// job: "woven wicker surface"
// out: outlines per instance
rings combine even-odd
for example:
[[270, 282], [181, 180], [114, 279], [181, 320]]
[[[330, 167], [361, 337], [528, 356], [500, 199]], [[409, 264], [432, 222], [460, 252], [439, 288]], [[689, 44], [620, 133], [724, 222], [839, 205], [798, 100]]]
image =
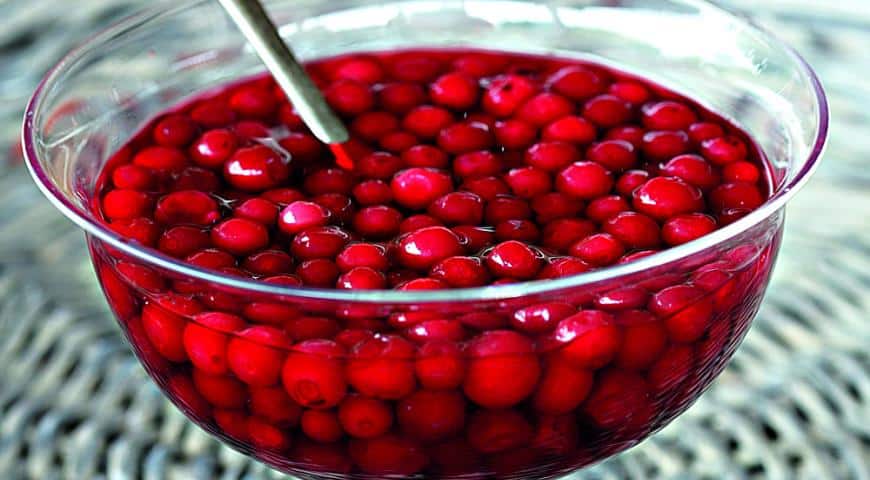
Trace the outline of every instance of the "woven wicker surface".
[[[822, 172], [791, 206], [788, 233], [771, 291], [752, 330], [729, 368], [691, 410], [641, 446], [570, 478], [587, 479], [753, 479], [870, 480], [870, 230], [870, 135], [870, 85], [864, 80], [870, 71], [870, 5], [864, 0], [813, 1], [809, 0], [729, 1], [798, 47], [819, 70], [831, 97], [834, 113], [832, 140]], [[122, 340], [98, 292], [80, 234], [42, 199], [10, 153], [0, 175], [0, 479], [277, 479], [278, 475], [218, 444], [188, 422], [157, 392]], [[0, 152], [14, 149], [19, 110], [40, 73], [70, 42], [138, 2], [113, 0], [78, 1], [74, 12], [59, 12], [54, 1], [0, 1], [4, 27], [0, 32]]]

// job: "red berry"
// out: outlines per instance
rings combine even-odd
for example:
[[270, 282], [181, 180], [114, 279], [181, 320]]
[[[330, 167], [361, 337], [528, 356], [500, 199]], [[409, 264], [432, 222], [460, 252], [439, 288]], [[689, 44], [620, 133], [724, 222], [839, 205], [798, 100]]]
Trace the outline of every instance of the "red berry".
[[586, 209], [586, 215], [589, 219], [601, 224], [620, 213], [630, 210], [631, 208], [628, 202], [622, 196], [612, 195], [611, 196], [599, 197], [589, 203]]
[[639, 212], [659, 220], [665, 220], [678, 215], [696, 212], [703, 209], [704, 205], [701, 191], [695, 187], [686, 183], [676, 177], [657, 177], [651, 179], [633, 191], [633, 206]]
[[152, 132], [152, 137], [157, 144], [170, 147], [183, 147], [192, 141], [198, 130], [197, 126], [188, 116], [177, 114], [173, 114], [165, 117], [157, 123]]
[[341, 359], [344, 354], [344, 349], [332, 341], [324, 340], [309, 340], [293, 347], [283, 366], [282, 373], [283, 387], [295, 402], [306, 408], [325, 409], [331, 408], [339, 404], [344, 397], [347, 389]]
[[473, 448], [482, 453], [493, 453], [523, 446], [530, 442], [533, 434], [532, 427], [524, 417], [514, 410], [479, 410], [472, 415], [467, 427], [467, 437]]
[[211, 240], [217, 247], [236, 255], [246, 255], [262, 249], [268, 245], [269, 237], [267, 230], [260, 224], [249, 220], [238, 218], [234, 218], [225, 221], [214, 227], [211, 232]]
[[214, 375], [225, 375], [229, 369], [226, 352], [227, 347], [230, 340], [230, 335], [244, 328], [246, 324], [242, 319], [234, 315], [215, 312], [197, 316], [196, 321], [188, 323], [183, 332], [183, 342], [188, 358], [195, 367], [207, 373]]
[[617, 181], [615, 187], [616, 192], [625, 197], [629, 197], [633, 194], [634, 190], [646, 182], [650, 177], [650, 173], [644, 170], [629, 170], [620, 176]]
[[586, 368], [595, 369], [600, 368], [609, 363], [617, 353], [622, 341], [621, 333], [610, 314], [595, 310], [585, 310], [561, 321], [549, 339], [552, 348], [558, 348], [558, 358], [578, 368]]
[[331, 259], [337, 256], [350, 240], [350, 236], [340, 228], [332, 226], [324, 227], [312, 227], [301, 232], [294, 237], [289, 249], [293, 255], [299, 259], [307, 260], [318, 259]]
[[178, 172], [184, 169], [189, 163], [188, 159], [182, 151], [174, 147], [154, 146], [145, 147], [133, 156], [133, 163], [142, 167], [153, 170], [171, 172]]
[[716, 230], [717, 224], [714, 219], [706, 215], [698, 213], [681, 215], [668, 219], [662, 227], [662, 239], [669, 245], [674, 246], [684, 244], [701, 237]]
[[415, 210], [420, 210], [425, 208], [435, 200], [453, 190], [453, 182], [449, 175], [438, 169], [413, 167], [399, 172], [393, 177], [391, 185], [395, 201], [403, 207]]
[[620, 213], [606, 221], [603, 226], [603, 231], [613, 236], [630, 249], [646, 249], [658, 247], [661, 242], [659, 228], [658, 224], [650, 217], [639, 213], [627, 211]]
[[518, 241], [510, 240], [499, 244], [492, 248], [486, 255], [486, 264], [490, 271], [497, 277], [505, 277], [519, 279], [529, 279], [534, 277], [542, 266], [542, 259], [540, 255], [527, 245]]
[[594, 266], [601, 267], [611, 265], [617, 262], [625, 252], [625, 249], [621, 242], [611, 235], [604, 233], [600, 233], [587, 237], [573, 245], [569, 250], [570, 254]]
[[106, 217], [112, 220], [131, 220], [136, 218], [150, 215], [153, 206], [153, 202], [149, 195], [145, 193], [133, 190], [118, 189], [109, 191], [103, 198], [102, 205], [102, 211]]
[[187, 321], [182, 317], [174, 314], [152, 303], [148, 303], [142, 309], [142, 325], [145, 333], [152, 346], [166, 359], [175, 362], [180, 362], [188, 359], [183, 340], [183, 334]]
[[339, 79], [350, 80], [370, 85], [378, 83], [383, 79], [385, 74], [379, 62], [374, 58], [361, 56], [346, 59], [333, 74], [334, 79]]
[[424, 388], [432, 390], [449, 390], [457, 388], [462, 384], [465, 374], [465, 363], [462, 353], [456, 343], [444, 341], [434, 341], [424, 344], [418, 351], [415, 366], [415, 371], [418, 379]]
[[353, 437], [360, 438], [371, 438], [379, 436], [387, 432], [393, 422], [393, 414], [391, 408], [386, 402], [377, 399], [364, 397], [359, 395], [350, 395], [343, 400], [338, 409], [338, 417], [343, 430]]
[[488, 86], [482, 101], [485, 111], [499, 118], [504, 118], [510, 116], [515, 112], [530, 98], [536, 93], [537, 87], [532, 81], [525, 77], [518, 75], [506, 75], [494, 79]]
[[614, 182], [610, 173], [598, 163], [584, 161], [574, 163], [559, 172], [555, 183], [557, 190], [568, 195], [581, 199], [586, 200], [601, 196], [608, 194], [613, 186]]
[[403, 236], [398, 244], [397, 258], [400, 263], [406, 267], [418, 270], [427, 270], [442, 260], [452, 256], [460, 255], [464, 252], [458, 236], [447, 228], [435, 226], [421, 229]]
[[424, 103], [427, 99], [425, 90], [420, 85], [409, 83], [396, 82], [383, 85], [381, 89], [377, 92], [379, 102], [382, 108], [393, 113], [401, 115]]
[[608, 92], [635, 105], [639, 105], [643, 104], [649, 100], [651, 93], [649, 89], [641, 83], [633, 81], [624, 80], [611, 84]]
[[388, 183], [380, 180], [367, 180], [356, 185], [353, 189], [353, 196], [357, 203], [363, 206], [366, 206], [390, 203], [393, 199], [392, 189]]
[[484, 203], [483, 199], [474, 193], [458, 191], [449, 193], [435, 200], [428, 208], [428, 212], [436, 218], [449, 225], [463, 224], [468, 225], [475, 225], [481, 223], [484, 213]]
[[677, 102], [668, 100], [645, 105], [642, 109], [642, 120], [645, 127], [650, 130], [688, 130], [691, 125], [697, 121], [697, 116], [692, 109], [684, 104]]
[[301, 201], [296, 201], [285, 207], [281, 212], [278, 221], [278, 225], [281, 230], [289, 234], [295, 234], [312, 227], [324, 226], [328, 223], [330, 216], [329, 210], [313, 202]]
[[584, 203], [562, 193], [556, 192], [548, 192], [533, 198], [530, 205], [535, 214], [535, 218], [539, 224], [547, 224], [553, 220], [576, 217], [583, 211]]
[[655, 294], [650, 300], [648, 308], [651, 312], [663, 319], [670, 336], [675, 342], [692, 342], [700, 338], [706, 331], [711, 320], [713, 305], [712, 298], [704, 291], [697, 287], [686, 285], [677, 285], [665, 289]]
[[264, 118], [272, 114], [277, 108], [277, 104], [276, 100], [270, 91], [252, 86], [244, 86], [237, 89], [229, 98], [229, 104], [230, 108], [239, 114], [244, 117]]
[[462, 111], [469, 110], [476, 105], [480, 94], [477, 81], [473, 78], [463, 73], [455, 72], [443, 75], [430, 85], [430, 96], [434, 103], [456, 110]]
[[113, 171], [112, 176], [112, 183], [116, 189], [122, 189], [143, 191], [147, 191], [153, 187], [155, 178], [151, 170], [147, 168], [134, 164], [126, 164], [120, 166]]
[[424, 105], [415, 108], [408, 113], [403, 120], [402, 125], [403, 129], [421, 138], [427, 140], [436, 138], [442, 130], [453, 124], [454, 120], [453, 115], [447, 110], [442, 108], [429, 105]]
[[685, 154], [690, 151], [691, 147], [688, 137], [683, 131], [650, 131], [644, 135], [641, 148], [645, 156], [652, 161], [664, 161], [679, 155]]
[[393, 400], [403, 398], [414, 390], [415, 385], [414, 366], [413, 362], [415, 355], [412, 344], [398, 336], [388, 335], [382, 335], [364, 341], [355, 347], [348, 362], [346, 373], [349, 383], [358, 391], [364, 395], [380, 399]]
[[253, 198], [245, 201], [235, 208], [233, 212], [234, 216], [247, 219], [268, 226], [275, 224], [278, 214], [278, 207], [273, 202], [260, 198]]
[[218, 209], [218, 202], [208, 194], [194, 190], [186, 190], [172, 193], [163, 197], [158, 202], [153, 216], [158, 222], [169, 225], [180, 224], [210, 225], [220, 219], [221, 215]]
[[541, 245], [549, 249], [567, 253], [569, 247], [578, 241], [596, 232], [597, 228], [595, 224], [588, 220], [573, 218], [555, 219], [544, 226], [542, 234]]
[[587, 101], [584, 105], [582, 111], [583, 117], [598, 126], [605, 128], [613, 127], [627, 122], [631, 118], [632, 114], [631, 104], [620, 98], [609, 94], [603, 94], [595, 97]]
[[401, 156], [403, 162], [409, 167], [424, 167], [441, 169], [446, 168], [449, 164], [449, 158], [446, 153], [436, 147], [428, 145], [416, 145], [404, 151]]
[[597, 135], [596, 127], [583, 117], [577, 116], [565, 116], [550, 123], [543, 129], [541, 137], [546, 141], [558, 141], [581, 145], [585, 145], [593, 142]]
[[365, 473], [378, 476], [390, 475], [401, 476], [408, 476], [419, 472], [425, 468], [429, 460], [422, 448], [417, 444], [409, 439], [391, 434], [387, 434], [376, 438], [368, 439], [353, 439], [349, 445], [349, 453], [354, 463]]
[[397, 406], [397, 416], [399, 425], [404, 433], [424, 442], [430, 442], [444, 440], [461, 432], [465, 424], [466, 401], [460, 393], [453, 391], [430, 391], [420, 390], [401, 400]]
[[703, 157], [692, 154], [687, 154], [675, 157], [660, 167], [661, 174], [679, 178], [687, 183], [695, 186], [703, 190], [708, 190], [720, 184], [720, 176], [715, 170], [711, 164], [706, 161]]
[[171, 256], [181, 258], [186, 257], [200, 250], [207, 248], [210, 244], [210, 238], [208, 233], [200, 228], [188, 226], [176, 226], [165, 231], [160, 237], [158, 241], [158, 249]]
[[476, 122], [468, 122], [466, 123], [456, 123], [441, 130], [438, 134], [437, 138], [438, 146], [448, 153], [455, 155], [476, 151], [485, 150], [494, 146], [494, 137], [487, 125]]
[[359, 243], [349, 245], [336, 257], [336, 263], [343, 273], [358, 267], [367, 267], [379, 271], [383, 271], [387, 269], [389, 265], [385, 248], [379, 245], [366, 243]]
[[416, 214], [403, 219], [399, 226], [399, 231], [401, 234], [410, 233], [425, 228], [435, 226], [443, 226], [443, 223], [437, 219], [427, 214]]
[[344, 115], [359, 115], [372, 109], [375, 103], [374, 96], [370, 89], [367, 85], [350, 80], [338, 80], [328, 87], [324, 93], [326, 99], [333, 108], [338, 112]]
[[290, 347], [290, 341], [281, 330], [268, 326], [253, 326], [239, 333], [237, 337], [231, 340], [227, 349], [227, 356], [230, 369], [237, 377], [248, 385], [257, 386], [269, 386], [278, 384], [285, 356], [285, 350]]
[[637, 157], [634, 146], [632, 144], [622, 140], [607, 140], [593, 145], [587, 150], [586, 157], [589, 160], [600, 164], [612, 172], [621, 172], [629, 169], [635, 166], [637, 162]]
[[536, 411], [552, 415], [559, 415], [568, 413], [576, 409], [588, 395], [593, 384], [593, 375], [589, 371], [575, 368], [564, 363], [556, 357], [547, 364], [532, 400], [532, 405]]
[[537, 128], [533, 125], [522, 120], [512, 119], [498, 121], [494, 126], [494, 132], [497, 143], [505, 148], [515, 150], [524, 149], [533, 144], [537, 136]]
[[352, 290], [373, 290], [385, 288], [387, 283], [384, 274], [372, 269], [368, 267], [355, 267], [338, 278], [336, 288]]
[[558, 141], [548, 141], [538, 143], [529, 148], [525, 155], [525, 163], [534, 167], [551, 172], [560, 170], [580, 160], [582, 155], [579, 150], [571, 144]]
[[717, 166], [723, 166], [731, 163], [745, 160], [747, 155], [747, 148], [745, 143], [740, 139], [734, 136], [725, 136], [713, 138], [706, 140], [701, 143], [701, 149], [703, 156], [713, 164]]
[[290, 168], [280, 154], [268, 147], [260, 145], [237, 150], [233, 155], [224, 165], [223, 171], [225, 179], [235, 188], [246, 191], [257, 192], [267, 190], [276, 187], [289, 178]]
[[537, 334], [549, 332], [555, 328], [558, 322], [576, 313], [577, 309], [571, 305], [566, 303], [561, 303], [553, 302], [534, 305], [520, 309], [514, 312], [511, 321], [512, 326], [517, 329], [530, 334]]
[[326, 443], [332, 443], [338, 441], [343, 437], [344, 433], [336, 413], [330, 410], [315, 410], [311, 409], [304, 412], [301, 417], [301, 427], [304, 434], [308, 437], [317, 442]]
[[468, 348], [469, 362], [463, 388], [467, 397], [478, 405], [487, 408], [503, 408], [510, 407], [522, 401], [532, 393], [540, 375], [540, 367], [532, 342], [518, 333], [507, 330], [495, 330], [483, 333], [471, 341]]
[[688, 133], [691, 139], [696, 145], [700, 145], [704, 141], [715, 138], [724, 136], [725, 132], [721, 125], [710, 122], [696, 122], [689, 126]]
[[522, 105], [517, 113], [518, 118], [538, 127], [543, 127], [558, 119], [570, 115], [575, 112], [575, 107], [573, 103], [562, 95], [551, 93], [541, 93], [529, 99], [529, 100]]
[[402, 220], [402, 214], [394, 208], [382, 205], [371, 206], [366, 207], [357, 212], [353, 219], [353, 226], [355, 231], [365, 238], [379, 240], [391, 238], [398, 234]]
[[454, 288], [466, 288], [486, 285], [490, 278], [489, 274], [480, 259], [475, 257], [469, 257], [455, 256], [444, 259], [432, 267], [431, 274], [432, 277], [440, 280]]
[[552, 185], [552, 181], [549, 174], [545, 171], [534, 167], [524, 167], [510, 170], [505, 176], [504, 179], [516, 196], [523, 198], [531, 198], [546, 193], [551, 190]]
[[604, 92], [606, 84], [603, 78], [595, 72], [582, 66], [568, 66], [562, 68], [550, 76], [547, 81], [547, 86], [559, 93], [575, 101], [582, 101]]

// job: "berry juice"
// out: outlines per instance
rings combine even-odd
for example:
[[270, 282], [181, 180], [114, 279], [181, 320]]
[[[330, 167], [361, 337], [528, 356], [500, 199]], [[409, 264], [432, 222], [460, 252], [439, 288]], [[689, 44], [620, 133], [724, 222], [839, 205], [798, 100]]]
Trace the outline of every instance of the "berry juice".
[[[94, 208], [110, 228], [133, 243], [215, 274], [259, 281], [265, 285], [348, 290], [419, 290], [465, 289], [566, 277], [630, 262], [697, 239], [735, 221], [763, 204], [771, 190], [763, 155], [745, 133], [693, 101], [636, 76], [577, 60], [471, 50], [417, 50], [353, 55], [314, 61], [306, 67], [353, 135], [345, 147], [355, 162], [353, 170], [338, 168], [329, 149], [313, 137], [270, 76], [260, 76], [211, 91], [159, 116], [110, 159], [95, 192]], [[637, 443], [685, 409], [723, 368], [757, 310], [779, 240], [778, 233], [748, 238], [740, 248], [691, 259], [671, 270], [643, 272], [629, 279], [493, 301], [468, 301], [460, 290], [455, 303], [335, 302], [237, 289], [155, 268], [92, 239], [91, 246], [101, 284], [138, 355], [169, 397], [199, 424], [241, 450], [283, 470], [312, 478], [424, 474], [428, 478], [549, 478], [588, 465]]]

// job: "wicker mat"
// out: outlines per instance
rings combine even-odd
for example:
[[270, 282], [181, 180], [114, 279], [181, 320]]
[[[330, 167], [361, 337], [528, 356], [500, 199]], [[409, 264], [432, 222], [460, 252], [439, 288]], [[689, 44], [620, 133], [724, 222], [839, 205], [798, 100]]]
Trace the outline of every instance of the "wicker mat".
[[[870, 5], [864, 0], [813, 1], [809, 0], [730, 0], [730, 5], [745, 11], [795, 45], [818, 67], [832, 98], [834, 121], [832, 140], [822, 172], [791, 207], [786, 243], [770, 293], [752, 330], [730, 366], [696, 405], [671, 425], [635, 449], [569, 478], [584, 479], [745, 479], [870, 480], [870, 230], [870, 134], [870, 85], [865, 80], [870, 70]], [[72, 41], [140, 1], [78, 0], [74, 11], [58, 12], [55, 0], [8, 0], [0, 3], [4, 26], [0, 31], [0, 151], [10, 151], [0, 173], [0, 479], [120, 479], [171, 480], [280, 478], [276, 474], [221, 445], [187, 422], [160, 394], [136, 362], [109, 315], [95, 284], [81, 235], [43, 200], [19, 165], [15, 147], [19, 110], [41, 71]]]

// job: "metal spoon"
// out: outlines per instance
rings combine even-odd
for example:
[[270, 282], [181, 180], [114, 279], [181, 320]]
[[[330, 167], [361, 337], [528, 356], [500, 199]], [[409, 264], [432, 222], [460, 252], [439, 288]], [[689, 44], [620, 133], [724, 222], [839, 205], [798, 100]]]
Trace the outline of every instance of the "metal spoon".
[[349, 134], [345, 126], [329, 106], [320, 92], [281, 37], [276, 27], [268, 16], [259, 0], [218, 0], [224, 9], [232, 19], [286, 94], [305, 123], [316, 137], [323, 142], [329, 144], [336, 156], [337, 163], [342, 167], [348, 169], [352, 168], [352, 161], [340, 145], [349, 140]]

